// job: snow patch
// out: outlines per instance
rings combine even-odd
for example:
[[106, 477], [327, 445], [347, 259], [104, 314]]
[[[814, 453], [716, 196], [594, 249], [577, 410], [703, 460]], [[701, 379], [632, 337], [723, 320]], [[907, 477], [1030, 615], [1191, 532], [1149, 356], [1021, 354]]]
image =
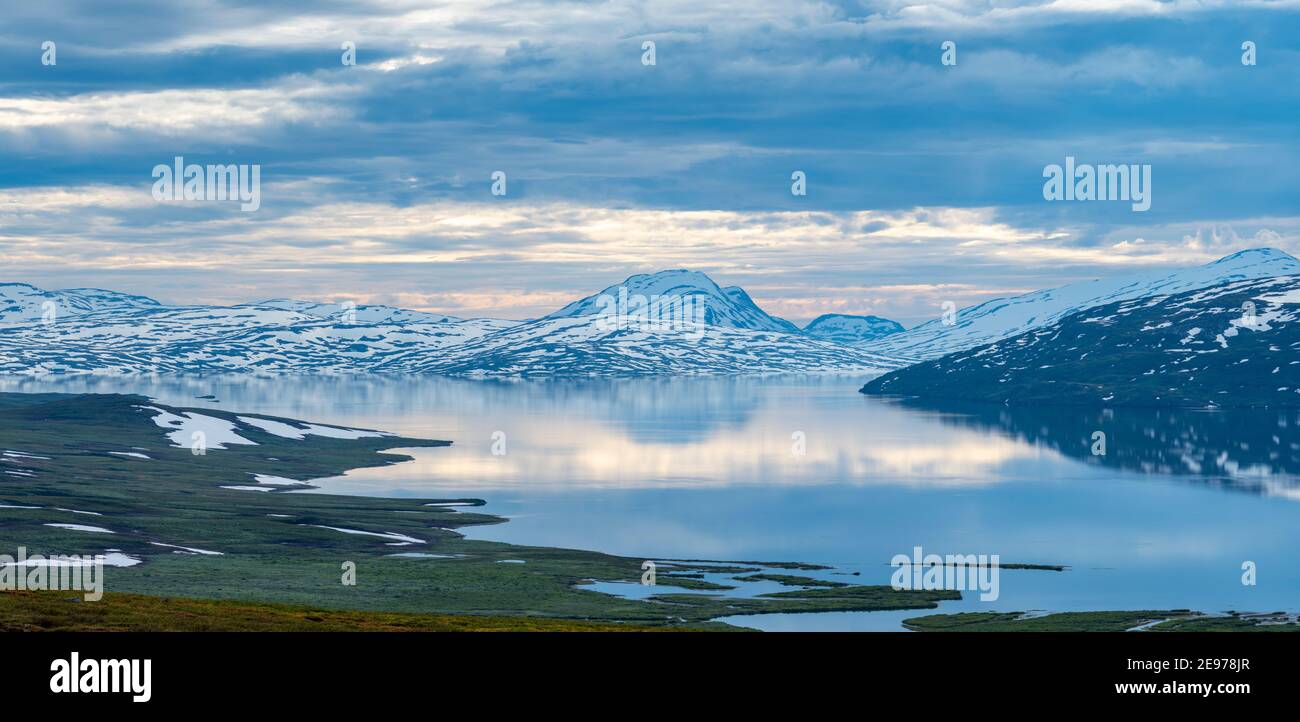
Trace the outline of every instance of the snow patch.
[[189, 553], [201, 555], [223, 555], [222, 552], [204, 550], [176, 545], [157, 542], [150, 542], [151, 545], [181, 550], [179, 553]]
[[349, 534], [370, 536], [405, 542], [424, 544], [425, 540], [420, 539], [397, 533], [387, 532], [371, 532], [367, 531], [321, 525], [304, 525], [328, 529]]
[[102, 527], [78, 524], [60, 523], [46, 523], [45, 526], [69, 530], [97, 533], [115, 534], [116, 532]]
[[219, 418], [191, 412], [183, 412], [179, 415], [154, 407], [139, 407], [158, 413], [152, 418], [155, 424], [171, 432], [167, 435], [175, 447], [188, 447], [193, 441], [193, 435], [200, 431], [204, 436], [206, 449], [225, 449], [227, 445], [256, 445], [256, 443], [240, 436], [235, 431], [236, 427], [233, 422]]
[[242, 423], [258, 428], [268, 433], [285, 438], [300, 440], [304, 439], [306, 434], [331, 438], [354, 439], [365, 437], [376, 437], [393, 436], [388, 433], [343, 427], [339, 427], [319, 424], [303, 423], [299, 426], [268, 419], [241, 416], [237, 419]]

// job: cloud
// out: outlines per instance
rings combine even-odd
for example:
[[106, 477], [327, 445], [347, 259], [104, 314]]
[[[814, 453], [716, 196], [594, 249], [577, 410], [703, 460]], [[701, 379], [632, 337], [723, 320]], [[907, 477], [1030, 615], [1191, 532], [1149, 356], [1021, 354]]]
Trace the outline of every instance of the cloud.
[[1300, 4], [1292, 0], [1028, 0], [994, 3], [983, 0], [940, 0], [936, 2], [917, 3], [910, 0], [869, 0], [865, 2], [847, 2], [840, 5], [861, 11], [866, 21], [886, 26], [1006, 29], [1010, 27], [1070, 23], [1083, 19], [1100, 17], [1162, 19], [1183, 18], [1226, 8], [1277, 9], [1295, 8]]
[[336, 122], [340, 115], [338, 101], [347, 91], [346, 86], [330, 86], [307, 82], [292, 82], [265, 89], [192, 89], [118, 93], [90, 93], [61, 98], [10, 98], [0, 105], [0, 133], [14, 133], [36, 129], [57, 129], [73, 134], [90, 128], [114, 131], [129, 131], [170, 137], [196, 135], [219, 140], [237, 139], [251, 128], [273, 123]]
[[[836, 310], [923, 319], [938, 298], [963, 302], [1125, 270], [1201, 262], [1253, 243], [1295, 249], [1294, 193], [1300, 150], [1295, 142], [1297, 2], [1255, 3], [1243, 10], [1218, 2], [944, 2], [862, 1], [597, 3], [544, 0], [427, 3], [410, 0], [239, 3], [209, 1], [15, 6], [0, 37], [0, 243], [13, 279], [68, 285], [112, 285], [180, 300], [238, 301], [265, 296], [268, 283], [307, 298], [349, 297], [412, 304], [453, 313], [527, 316], [636, 272], [684, 265], [745, 286], [773, 310], [798, 318]], [[261, 164], [264, 206], [254, 215], [216, 204], [152, 204], [149, 169], [178, 155], [197, 162]], [[1041, 199], [1041, 169], [1071, 154], [1085, 162], [1151, 163], [1154, 205], [1147, 215], [1105, 204], [1048, 204]], [[1259, 43], [1260, 65], [1242, 67], [1239, 47], [1245, 37]], [[938, 42], [956, 40], [960, 64], [940, 66]], [[489, 195], [490, 175], [500, 169], [510, 180], [506, 198]], [[59, 41], [58, 65], [39, 64], [40, 42]], [[790, 195], [792, 171], [807, 173], [808, 196]], [[357, 43], [357, 67], [339, 63], [343, 40]], [[657, 42], [657, 65], [641, 65], [641, 42]]]
[[[0, 190], [0, 250], [7, 258], [9, 279], [52, 285], [107, 284], [177, 302], [239, 303], [271, 295], [383, 303], [468, 316], [534, 317], [635, 273], [682, 267], [705, 271], [721, 283], [742, 285], [769, 311], [802, 320], [827, 312], [866, 313], [910, 320], [927, 319], [944, 300], [967, 304], [1106, 274], [1202, 263], [1249, 245], [1270, 245], [1300, 252], [1300, 217], [1285, 217], [1235, 223], [1210, 222], [1115, 230], [1100, 243], [1084, 245], [1071, 229], [1013, 225], [994, 208], [918, 208], [895, 212], [711, 211], [606, 207], [582, 204], [435, 201], [402, 205], [333, 198], [330, 187], [301, 184], [282, 190], [295, 198], [293, 206], [277, 212], [241, 213], [235, 207], [181, 202], [160, 213], [144, 186]], [[276, 198], [274, 185], [263, 194]]]

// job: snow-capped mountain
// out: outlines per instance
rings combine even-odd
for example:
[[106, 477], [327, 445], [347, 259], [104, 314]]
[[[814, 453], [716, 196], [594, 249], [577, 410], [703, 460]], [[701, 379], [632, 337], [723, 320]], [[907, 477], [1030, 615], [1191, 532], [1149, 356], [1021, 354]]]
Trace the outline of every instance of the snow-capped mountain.
[[334, 372], [363, 372], [414, 349], [430, 355], [514, 323], [491, 319], [459, 320], [443, 323], [430, 322], [355, 324], [272, 307], [248, 306], [224, 307], [197, 306], [102, 310], [59, 319], [51, 324], [41, 322], [0, 326], [0, 372], [41, 374], [62, 373], [164, 373], [197, 371]]
[[[1049, 325], [1081, 309], [1203, 288], [1228, 281], [1300, 273], [1300, 262], [1279, 251], [1260, 249], [1238, 253], [1207, 266], [1160, 275], [1080, 284], [987, 303], [959, 312], [952, 327], [936, 321], [905, 332], [892, 322], [870, 317], [827, 316], [802, 329], [764, 312], [740, 287], [721, 287], [703, 273], [680, 270], [634, 276], [534, 321], [469, 319], [384, 306], [357, 306], [279, 299], [237, 306], [167, 306], [148, 298], [92, 289], [47, 291], [21, 284], [0, 285], [0, 373], [322, 372], [327, 373], [389, 372], [482, 376], [595, 376], [847, 371], [878, 374], [906, 365], [915, 357], [935, 357], [952, 348], [965, 349]], [[868, 341], [858, 340], [877, 331], [896, 331]]]
[[1121, 301], [1080, 311], [1029, 332], [889, 373], [866, 384], [862, 393], [901, 395], [950, 400], [984, 401], [1010, 405], [1075, 404], [1106, 406], [1252, 407], [1300, 407], [1300, 275], [1232, 281], [1197, 290]]
[[59, 291], [46, 291], [25, 283], [0, 283], [0, 323], [13, 323], [39, 321], [45, 318], [55, 318], [112, 309], [140, 309], [157, 308], [161, 304], [150, 298], [99, 289], [70, 289]]
[[[465, 320], [457, 317], [441, 314], [417, 311], [382, 305], [331, 303], [321, 303], [289, 299], [272, 299], [245, 305], [248, 307], [275, 308], [294, 311], [310, 316], [325, 319], [331, 319], [346, 323], [388, 324], [405, 323], [452, 323], [461, 322]], [[491, 319], [475, 319], [489, 321], [499, 321], [502, 328], [512, 325], [518, 322]]]
[[873, 373], [897, 367], [897, 363], [854, 347], [815, 340], [798, 334], [741, 329], [723, 325], [703, 325], [664, 329], [633, 323], [622, 329], [603, 323], [600, 315], [585, 315], [539, 319], [453, 347], [435, 356], [415, 351], [396, 359], [377, 370], [473, 376], [532, 376], [689, 375], [835, 371]]
[[960, 310], [946, 324], [943, 319], [933, 320], [901, 333], [863, 343], [863, 349], [908, 361], [929, 360], [1020, 334], [1052, 323], [1072, 313], [1119, 301], [1193, 290], [1231, 281], [1281, 276], [1300, 273], [1300, 261], [1277, 249], [1261, 248], [1238, 252], [1206, 265], [1167, 273], [1137, 275], [1077, 283], [1009, 298], [997, 299]]
[[759, 331], [772, 331], [796, 334], [801, 332], [793, 323], [769, 315], [757, 306], [743, 289], [736, 287], [721, 288], [705, 273], [684, 270], [669, 270], [651, 274], [641, 274], [630, 277], [620, 284], [610, 286], [595, 294], [569, 304], [547, 316], [551, 319], [600, 314], [627, 307], [634, 313], [638, 297], [641, 305], [665, 298], [677, 299], [694, 309], [699, 308], [700, 320], [707, 325]]
[[[7, 314], [0, 318], [0, 373], [50, 374], [69, 373], [118, 374], [204, 372], [424, 373], [484, 377], [515, 376], [597, 376], [847, 371], [878, 374], [899, 364], [856, 347], [811, 338], [789, 323], [766, 314], [738, 287], [723, 289], [701, 272], [668, 271], [635, 277], [538, 320], [523, 322], [494, 319], [470, 319], [382, 306], [332, 304], [280, 299], [235, 306], [165, 306], [149, 299], [102, 291], [48, 292], [28, 286], [15, 287]], [[661, 301], [686, 312], [667, 324], [651, 323], [636, 309]], [[42, 302], [65, 298], [76, 313], [60, 311], [48, 324], [42, 316]]]
[[825, 314], [809, 322], [803, 329], [804, 333], [815, 338], [845, 344], [856, 343], [880, 338], [904, 331], [904, 326], [894, 321], [874, 316], [864, 316], [840, 314]]

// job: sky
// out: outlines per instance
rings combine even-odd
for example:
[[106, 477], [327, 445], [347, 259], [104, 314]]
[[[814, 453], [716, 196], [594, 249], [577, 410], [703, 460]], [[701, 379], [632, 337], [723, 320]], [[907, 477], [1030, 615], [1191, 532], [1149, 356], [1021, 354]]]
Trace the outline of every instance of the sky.
[[[275, 297], [388, 304], [465, 316], [535, 317], [638, 273], [685, 267], [747, 290], [766, 311], [798, 321], [833, 312], [874, 314], [913, 324], [938, 316], [945, 301], [961, 306], [1074, 281], [1205, 263], [1241, 249], [1268, 245], [1300, 255], [1300, 2], [1103, 0], [902, 2], [897, 0], [426, 1], [132, 0], [112, 3], [0, 0], [0, 280], [51, 288], [98, 287], [149, 295], [169, 303], [237, 303]], [[1137, 213], [1128, 202], [1044, 200], [1044, 168], [1071, 156], [1079, 163], [1151, 166], [1151, 208]], [[260, 208], [247, 212], [234, 202], [155, 200], [153, 168], [179, 156], [187, 163], [260, 166]], [[807, 195], [791, 194], [793, 172], [805, 173]], [[956, 43], [956, 65], [941, 63], [945, 41]], [[1242, 64], [1245, 41], [1255, 43], [1256, 65]], [[496, 171], [506, 174], [505, 195], [492, 195]], [[355, 65], [343, 64], [343, 43], [355, 44]], [[654, 42], [654, 64], [645, 63], [644, 42]]]

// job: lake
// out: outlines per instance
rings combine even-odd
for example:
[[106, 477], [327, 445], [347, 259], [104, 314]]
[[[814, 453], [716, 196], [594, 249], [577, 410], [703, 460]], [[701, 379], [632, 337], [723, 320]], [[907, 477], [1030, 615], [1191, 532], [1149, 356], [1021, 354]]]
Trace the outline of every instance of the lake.
[[[260, 413], [451, 440], [453, 447], [409, 450], [416, 461], [315, 482], [326, 492], [383, 496], [479, 497], [510, 523], [470, 530], [473, 538], [597, 550], [649, 559], [687, 558], [813, 562], [835, 567], [814, 576], [861, 583], [889, 583], [891, 557], [922, 547], [926, 554], [999, 554], [1002, 563], [1064, 564], [1069, 571], [1001, 570], [999, 599], [983, 603], [972, 593], [938, 611], [1041, 611], [1188, 608], [1204, 611], [1300, 611], [1300, 544], [1300, 416], [1295, 412], [1231, 412], [918, 406], [860, 395], [861, 377], [777, 377], [505, 382], [403, 377], [226, 377], [2, 379], [0, 391], [139, 392], [167, 404]], [[911, 612], [746, 616], [737, 623], [764, 629], [895, 629]], [[1242, 585], [1242, 565], [1249, 560], [1257, 567], [1258, 585]], [[637, 597], [648, 588], [606, 584], [601, 590]], [[1105, 434], [1105, 454], [1097, 453], [1098, 432]], [[219, 404], [194, 398], [212, 393]]]

